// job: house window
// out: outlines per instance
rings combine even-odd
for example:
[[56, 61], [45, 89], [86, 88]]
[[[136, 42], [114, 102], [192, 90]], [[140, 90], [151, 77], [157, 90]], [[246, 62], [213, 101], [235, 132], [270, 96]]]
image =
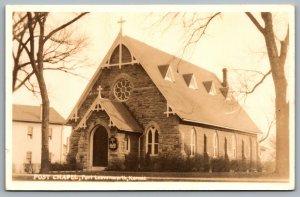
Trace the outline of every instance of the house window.
[[207, 153], [207, 137], [204, 133], [204, 153]]
[[214, 135], [214, 140], [213, 138], [214, 142], [213, 140], [214, 144], [213, 142], [214, 146], [213, 157], [217, 157], [218, 155], [218, 137], [216, 132]]
[[147, 154], [154, 155], [158, 155], [158, 139], [159, 137], [158, 130], [153, 126], [151, 127], [147, 130], [147, 151], [146, 149]]
[[27, 164], [31, 164], [32, 162], [32, 152], [30, 151], [29, 150], [26, 154], [26, 162]]
[[130, 136], [129, 135], [125, 135], [125, 150], [127, 153], [130, 152]]
[[190, 147], [191, 145], [191, 150], [190, 155], [193, 156], [196, 154], [196, 133], [195, 129], [192, 129], [191, 132], [191, 143]]
[[234, 134], [232, 137], [232, 146], [233, 158], [236, 159], [236, 137]]
[[133, 87], [131, 83], [128, 79], [122, 78], [115, 83], [114, 88], [114, 92], [115, 98], [117, 98], [120, 102], [124, 102], [128, 100], [131, 94]]
[[49, 128], [49, 136], [48, 134], [50, 141], [52, 138], [52, 128]]
[[30, 138], [28, 139], [32, 139], [33, 135], [33, 127], [29, 126], [27, 132], [27, 136]]

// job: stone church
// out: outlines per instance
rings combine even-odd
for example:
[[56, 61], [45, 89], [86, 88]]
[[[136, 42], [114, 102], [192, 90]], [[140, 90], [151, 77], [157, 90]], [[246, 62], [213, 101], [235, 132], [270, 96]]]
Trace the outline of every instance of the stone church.
[[70, 150], [69, 155], [75, 157], [76, 161], [82, 164], [84, 170], [101, 170], [111, 165], [116, 161], [124, 161], [127, 154], [135, 155], [138, 160], [148, 155], [152, 158], [164, 155], [183, 156], [192, 156], [207, 154], [210, 158], [227, 157], [231, 160], [245, 159], [254, 164], [258, 161], [259, 146], [257, 140], [257, 136], [260, 132], [256, 125], [230, 94], [230, 89], [227, 82], [227, 70], [223, 68], [223, 79], [219, 80], [215, 74], [181, 59], [127, 36], [123, 36], [120, 32], [73, 109], [68, 119], [68, 123], [73, 128], [70, 140]]

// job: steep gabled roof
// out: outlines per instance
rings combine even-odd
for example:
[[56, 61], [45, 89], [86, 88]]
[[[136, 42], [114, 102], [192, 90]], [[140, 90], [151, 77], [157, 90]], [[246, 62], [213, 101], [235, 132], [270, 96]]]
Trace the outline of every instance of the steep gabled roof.
[[[114, 48], [121, 42], [126, 46], [141, 65], [170, 105], [173, 107], [175, 112], [182, 120], [216, 126], [252, 133], [259, 133], [260, 131], [245, 111], [236, 103], [237, 108], [233, 109], [232, 104], [227, 102], [220, 90], [223, 87], [216, 75], [206, 70], [174, 56], [152, 47], [144, 43], [127, 36], [122, 36], [119, 34], [111, 48], [103, 60], [100, 66], [90, 82], [84, 93], [78, 101], [77, 106], [81, 105], [87, 94], [92, 87], [95, 80], [100, 74], [102, 66], [106, 66], [105, 63], [110, 56]], [[159, 66], [161, 65], [169, 65], [172, 70], [177, 72], [173, 72], [174, 81], [171, 83], [162, 77], [162, 72]], [[195, 90], [188, 87], [183, 77], [181, 76], [192, 73], [197, 80], [198, 89]], [[213, 96], [208, 94], [202, 82], [211, 80], [215, 85], [217, 94]], [[74, 113], [76, 106], [71, 113]]]
[[[40, 106], [20, 105], [13, 105], [13, 121], [28, 122], [32, 122], [41, 123], [41, 108]], [[52, 124], [65, 124], [65, 120], [54, 108], [50, 107], [49, 114], [50, 118], [49, 119], [49, 123]]]
[[103, 108], [110, 118], [113, 123], [118, 129], [126, 131], [130, 131], [141, 132], [142, 130], [141, 128], [136, 121], [122, 103], [114, 101], [111, 101], [107, 99], [100, 99], [100, 103]]

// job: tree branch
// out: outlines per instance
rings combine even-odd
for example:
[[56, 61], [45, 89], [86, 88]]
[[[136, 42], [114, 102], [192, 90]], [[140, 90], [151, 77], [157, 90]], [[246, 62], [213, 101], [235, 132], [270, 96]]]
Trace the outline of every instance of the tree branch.
[[266, 140], [269, 136], [271, 129], [276, 121], [276, 118], [274, 114], [274, 117], [270, 123], [269, 124], [268, 130], [266, 136], [259, 140], [259, 144], [260, 143]]
[[86, 12], [82, 13], [70, 21], [64, 24], [50, 32], [46, 37], [45, 35], [44, 42], [45, 42], [52, 36], [59, 31], [70, 25], [75, 22], [80, 18], [87, 14], [89, 12]]
[[254, 16], [249, 12], [245, 12], [245, 13], [257, 28], [263, 35], [265, 33], [265, 29], [261, 26]]
[[284, 40], [282, 41], [280, 41], [281, 46], [280, 51], [279, 59], [281, 67], [282, 66], [283, 66], [285, 62], [287, 54], [289, 42], [289, 26], [287, 29], [287, 32]]
[[18, 80], [22, 82], [20, 83], [15, 87], [13, 87], [13, 91], [16, 91], [17, 90], [26, 83], [26, 81], [30, 79], [33, 74], [34, 76], [34, 72], [32, 72], [28, 74], [23, 80]]
[[271, 69], [270, 71], [269, 71], [262, 77], [260, 81], [256, 83], [252, 89], [252, 90], [244, 92], [247, 94], [250, 94], [254, 92], [257, 87], [261, 84], [262, 84], [266, 77], [272, 73]]
[[34, 31], [33, 25], [33, 21], [32, 14], [29, 12], [27, 12], [28, 22], [29, 35], [30, 51], [27, 47], [27, 46], [22, 43], [26, 50], [30, 60], [33, 70], [36, 74], [38, 73], [38, 69], [36, 65], [35, 56], [34, 51], [35, 53]]

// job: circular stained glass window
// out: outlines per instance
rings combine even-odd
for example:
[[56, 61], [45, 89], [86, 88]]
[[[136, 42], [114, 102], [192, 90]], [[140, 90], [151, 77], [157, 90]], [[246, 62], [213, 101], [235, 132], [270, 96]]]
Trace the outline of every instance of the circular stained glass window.
[[120, 79], [119, 79], [116, 83], [114, 87], [114, 94], [117, 99], [122, 102], [127, 101], [129, 99], [131, 92], [133, 88], [133, 87], [129, 80], [122, 78]]

